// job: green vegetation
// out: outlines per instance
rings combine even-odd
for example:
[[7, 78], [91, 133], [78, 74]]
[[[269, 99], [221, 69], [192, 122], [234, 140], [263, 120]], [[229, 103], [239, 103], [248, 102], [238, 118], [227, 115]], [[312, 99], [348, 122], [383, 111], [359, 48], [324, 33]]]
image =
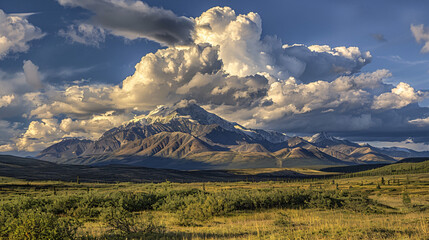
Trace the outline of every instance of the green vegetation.
[[429, 173], [375, 176], [331, 179], [308, 179], [288, 181], [253, 182], [238, 182], [174, 183], [170, 182], [156, 183], [137, 183], [93, 184], [82, 182], [32, 182], [9, 178], [0, 178], [0, 239], [254, 239], [417, 239], [423, 239], [429, 234]]
[[423, 162], [413, 163], [409, 162], [393, 164], [388, 165], [373, 169], [365, 171], [354, 173], [347, 174], [342, 177], [349, 177], [372, 176], [377, 176], [390, 175], [405, 174], [428, 173], [429, 171], [429, 161], [425, 161]]

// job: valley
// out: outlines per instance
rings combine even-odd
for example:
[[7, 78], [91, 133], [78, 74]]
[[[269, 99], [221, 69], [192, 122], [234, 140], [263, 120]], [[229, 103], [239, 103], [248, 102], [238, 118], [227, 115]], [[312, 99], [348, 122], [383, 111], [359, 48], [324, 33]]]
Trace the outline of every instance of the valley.
[[[185, 183], [165, 181], [156, 183], [121, 182], [111, 183], [102, 183], [71, 181], [34, 181], [5, 177], [0, 177], [0, 237], [4, 239], [18, 239], [28, 233], [53, 236], [64, 239], [315, 239], [424, 239], [428, 236], [429, 222], [428, 214], [429, 208], [428, 188], [429, 184], [429, 161], [417, 163], [390, 164], [395, 171], [360, 172], [361, 176], [348, 175], [309, 179], [297, 178], [286, 178], [273, 181], [254, 181], [250, 179], [230, 182], [193, 182]], [[250, 175], [273, 173], [273, 169], [233, 170], [233, 174]], [[421, 173], [402, 173], [397, 169], [426, 169]], [[320, 174], [320, 172], [302, 169], [304, 174]], [[30, 228], [30, 222], [45, 227], [36, 229]]]

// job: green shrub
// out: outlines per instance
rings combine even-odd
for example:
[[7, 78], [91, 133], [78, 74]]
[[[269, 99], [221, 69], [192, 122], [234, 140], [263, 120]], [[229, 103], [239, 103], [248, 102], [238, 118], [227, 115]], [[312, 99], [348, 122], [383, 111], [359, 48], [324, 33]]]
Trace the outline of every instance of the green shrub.
[[10, 222], [14, 219], [11, 213], [9, 212], [4, 211], [0, 211], [0, 239], [7, 239], [9, 231], [9, 226]]
[[122, 208], [109, 207], [102, 215], [102, 219], [106, 224], [114, 229], [126, 234], [160, 234], [165, 232], [165, 226], [155, 223], [152, 215], [149, 215], [145, 218], [135, 219], [132, 213], [129, 212]]
[[233, 203], [227, 198], [221, 195], [203, 194], [199, 194], [193, 201], [181, 206], [177, 212], [179, 225], [187, 226], [191, 225], [195, 225], [199, 222], [203, 222], [210, 219], [215, 216], [221, 216], [233, 211], [234, 209]]
[[29, 197], [19, 197], [13, 201], [5, 204], [1, 205], [0, 210], [2, 212], [6, 212], [10, 214], [14, 217], [18, 217], [19, 214], [30, 209], [46, 209], [46, 206], [52, 202], [48, 200]]
[[158, 196], [153, 194], [139, 193], [133, 193], [129, 192], [125, 193], [124, 192], [119, 194], [119, 206], [128, 211], [133, 212], [147, 210], [153, 209], [153, 205], [157, 202], [159, 198]]
[[60, 197], [56, 197], [52, 202], [47, 208], [48, 211], [54, 214], [65, 214], [69, 212], [69, 211], [78, 207], [82, 198], [83, 197], [77, 196], [62, 196]]
[[75, 234], [79, 224], [75, 221], [71, 219], [60, 218], [50, 213], [43, 212], [39, 211], [29, 210], [22, 213], [19, 217], [12, 220], [8, 225], [7, 234], [8, 232], [8, 239], [21, 239], [19, 240], [28, 239], [75, 239]]
[[101, 216], [103, 221], [108, 225], [114, 229], [127, 233], [133, 233], [138, 232], [138, 228], [133, 220], [133, 214], [121, 208], [109, 207]]

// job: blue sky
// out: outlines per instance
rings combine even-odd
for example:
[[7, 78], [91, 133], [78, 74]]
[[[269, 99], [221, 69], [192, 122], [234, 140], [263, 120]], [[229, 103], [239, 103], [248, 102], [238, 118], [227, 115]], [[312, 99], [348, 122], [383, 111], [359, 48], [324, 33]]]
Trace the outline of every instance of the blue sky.
[[[183, 1], [171, 0], [145, 1], [140, 13], [158, 11], [139, 22], [130, 17], [129, 21], [141, 31], [139, 37], [118, 31], [111, 23], [108, 14], [104, 14], [109, 4], [134, 4], [138, 0], [102, 0], [93, 5], [77, 0], [1, 0], [0, 8], [7, 17], [17, 13], [34, 13], [28, 17], [19, 16], [30, 25], [40, 29], [41, 33], [34, 33], [34, 39], [27, 41], [28, 49], [15, 50], [9, 49], [0, 59], [0, 80], [12, 82], [25, 75], [26, 82], [30, 82], [28, 75], [34, 71], [43, 86], [20, 92], [0, 92], [0, 96], [13, 96], [13, 100], [4, 97], [5, 104], [0, 109], [0, 132], [5, 132], [0, 142], [4, 151], [35, 151], [64, 137], [91, 137], [89, 122], [98, 117], [114, 116], [115, 120], [110, 119], [106, 128], [127, 120], [134, 115], [143, 113], [164, 100], [150, 104], [143, 98], [135, 103], [136, 107], [118, 107], [111, 94], [121, 88], [124, 79], [135, 74], [135, 65], [141, 61], [143, 66], [148, 66], [141, 58], [160, 49], [176, 48], [176, 43], [167, 42], [147, 31], [152, 31], [150, 24], [161, 24], [150, 19], [162, 17], [178, 22], [174, 30], [164, 26], [166, 32], [177, 34], [183, 37], [201, 14], [216, 6], [229, 6], [238, 17], [241, 13], [253, 22], [259, 22], [248, 13], [257, 13], [262, 21], [260, 38], [256, 44], [275, 44], [265, 40], [266, 36], [276, 36], [282, 45], [304, 44], [305, 48], [287, 48], [283, 54], [297, 58], [306, 68], [302, 74], [293, 74], [294, 69], [280, 65], [272, 67], [290, 71], [289, 75], [272, 76], [276, 81], [264, 75], [267, 86], [261, 88], [248, 100], [243, 100], [240, 106], [227, 102], [219, 102], [216, 97], [209, 99], [201, 98], [195, 93], [184, 94], [182, 83], [181, 96], [166, 95], [165, 104], [174, 104], [169, 100], [195, 99], [198, 103], [228, 119], [236, 121], [248, 126], [268, 128], [300, 134], [310, 134], [323, 130], [361, 141], [390, 141], [401, 142], [409, 138], [424, 145], [429, 140], [422, 136], [429, 132], [428, 98], [429, 80], [429, 54], [422, 50], [429, 34], [429, 1], [309, 1], [207, 1], [195, 0]], [[330, 108], [323, 109], [315, 103], [293, 103], [297, 109], [288, 111], [283, 108], [290, 101], [284, 95], [277, 103], [274, 95], [268, 95], [274, 86], [272, 80], [286, 84], [286, 77], [294, 77], [300, 89], [313, 87], [309, 84], [322, 80], [328, 83], [342, 76], [352, 77], [367, 73], [375, 78], [376, 72], [386, 68], [390, 74], [384, 73], [378, 87], [367, 87], [365, 98], [374, 99], [384, 93], [390, 93], [402, 82], [413, 89], [414, 95], [401, 100], [398, 96], [385, 95], [378, 100], [384, 100], [383, 105], [373, 104], [371, 109], [363, 110], [358, 117], [354, 105], [348, 100]], [[95, 103], [89, 103], [80, 109], [61, 112], [52, 109], [67, 88], [72, 86], [88, 86], [89, 91], [109, 95], [108, 107], [92, 108]], [[343, 70], [336, 75], [327, 75], [317, 71], [325, 66], [310, 67], [314, 63], [303, 56], [314, 50], [311, 45], [338, 47], [357, 47], [361, 56], [348, 58], [335, 51], [322, 52], [311, 60], [317, 62], [319, 58], [339, 64]], [[244, 73], [228, 67], [228, 61], [239, 61], [222, 50], [222, 43], [209, 42], [212, 47], [219, 43], [221, 49], [218, 53], [224, 67], [216, 70], [228, 77], [222, 84], [234, 76], [240, 78], [261, 74], [260, 68]], [[90, 38], [92, 42], [82, 43], [70, 37], [70, 25], [76, 30], [82, 24], [95, 27]], [[334, 128], [330, 125], [332, 118], [355, 122], [357, 126]], [[418, 26], [423, 24], [420, 43], [410, 26]], [[260, 115], [281, 111], [280, 116], [270, 120]], [[49, 129], [61, 129], [62, 134], [48, 137]], [[27, 103], [30, 95], [37, 96], [38, 104]], [[80, 129], [65, 127], [67, 118]], [[247, 42], [247, 53], [254, 51], [253, 42]], [[236, 116], [235, 107], [249, 111]], [[101, 92], [99, 85], [108, 85], [112, 89]], [[192, 38], [192, 44], [202, 44], [204, 40]], [[29, 60], [28, 67], [27, 73], [23, 69], [23, 63]], [[335, 56], [333, 60], [326, 60], [326, 53]], [[322, 119], [320, 124], [312, 124], [313, 119]], [[271, 100], [270, 110], [262, 108]], [[247, 34], [248, 29], [238, 29], [239, 33]], [[49, 114], [40, 114], [42, 105]], [[272, 59], [278, 59], [277, 53], [272, 53]], [[360, 66], [358, 57], [366, 60]], [[146, 94], [147, 88], [141, 88], [141, 94]], [[368, 50], [371, 57], [362, 57]], [[268, 51], [283, 51], [274, 47]], [[394, 122], [390, 116], [400, 116]], [[35, 145], [32, 140], [45, 143]], [[188, 39], [178, 37], [183, 41], [189, 43]], [[122, 93], [130, 97], [133, 93]], [[355, 95], [360, 91], [348, 92]], [[176, 30], [183, 25], [183, 31]], [[291, 89], [283, 89], [283, 94]], [[307, 125], [297, 124], [305, 121]], [[385, 101], [397, 101], [391, 104]]]
[[[410, 24], [429, 24], [429, 3], [422, 1], [311, 1], [246, 1], [246, 5], [241, 1], [170, 1], [145, 1], [151, 6], [156, 6], [171, 10], [178, 15], [196, 17], [213, 6], [229, 6], [239, 13], [256, 12], [261, 15], [264, 35], [276, 35], [288, 44], [299, 43], [308, 45], [325, 44], [332, 46], [357, 46], [362, 49], [369, 50], [374, 57], [371, 64], [362, 69], [369, 72], [383, 67], [393, 72], [392, 82], [406, 81], [416, 88], [427, 88], [429, 72], [429, 55], [420, 54], [421, 44], [417, 44], [410, 31]], [[65, 8], [53, 0], [32, 1], [28, 0], [3, 0], [0, 4], [0, 8], [7, 13], [25, 13], [32, 12], [39, 13], [30, 17], [29, 21], [49, 34], [39, 41], [32, 43], [33, 47], [26, 53], [15, 54], [1, 62], [2, 69], [8, 71], [21, 71], [23, 59], [30, 59], [37, 63], [40, 68], [53, 71], [59, 68], [77, 71], [75, 76], [48, 79], [54, 83], [72, 81], [82, 78], [100, 82], [118, 83], [134, 72], [134, 66], [144, 55], [161, 47], [158, 43], [143, 39], [132, 41], [125, 41], [121, 38], [110, 36], [98, 48], [77, 44], [71, 44], [57, 34], [59, 30], [76, 21], [81, 21], [91, 15], [89, 11], [79, 8]], [[383, 36], [387, 41], [378, 41], [373, 36], [379, 34]], [[85, 73], [78, 71], [91, 68]]]

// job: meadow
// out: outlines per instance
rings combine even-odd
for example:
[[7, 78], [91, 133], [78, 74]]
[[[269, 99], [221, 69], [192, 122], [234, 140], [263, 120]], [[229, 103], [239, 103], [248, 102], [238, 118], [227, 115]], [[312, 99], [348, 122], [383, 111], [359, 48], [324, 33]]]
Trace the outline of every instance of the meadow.
[[330, 177], [323, 179], [295, 179], [259, 182], [246, 181], [234, 182], [205, 182], [183, 183], [164, 182], [160, 183], [132, 183], [128, 182], [108, 183], [88, 183], [76, 181], [71, 182], [49, 181], [29, 181], [4, 177], [0, 179], [0, 239], [7, 239], [429, 239], [429, 173], [399, 174], [393, 175], [358, 176]]

